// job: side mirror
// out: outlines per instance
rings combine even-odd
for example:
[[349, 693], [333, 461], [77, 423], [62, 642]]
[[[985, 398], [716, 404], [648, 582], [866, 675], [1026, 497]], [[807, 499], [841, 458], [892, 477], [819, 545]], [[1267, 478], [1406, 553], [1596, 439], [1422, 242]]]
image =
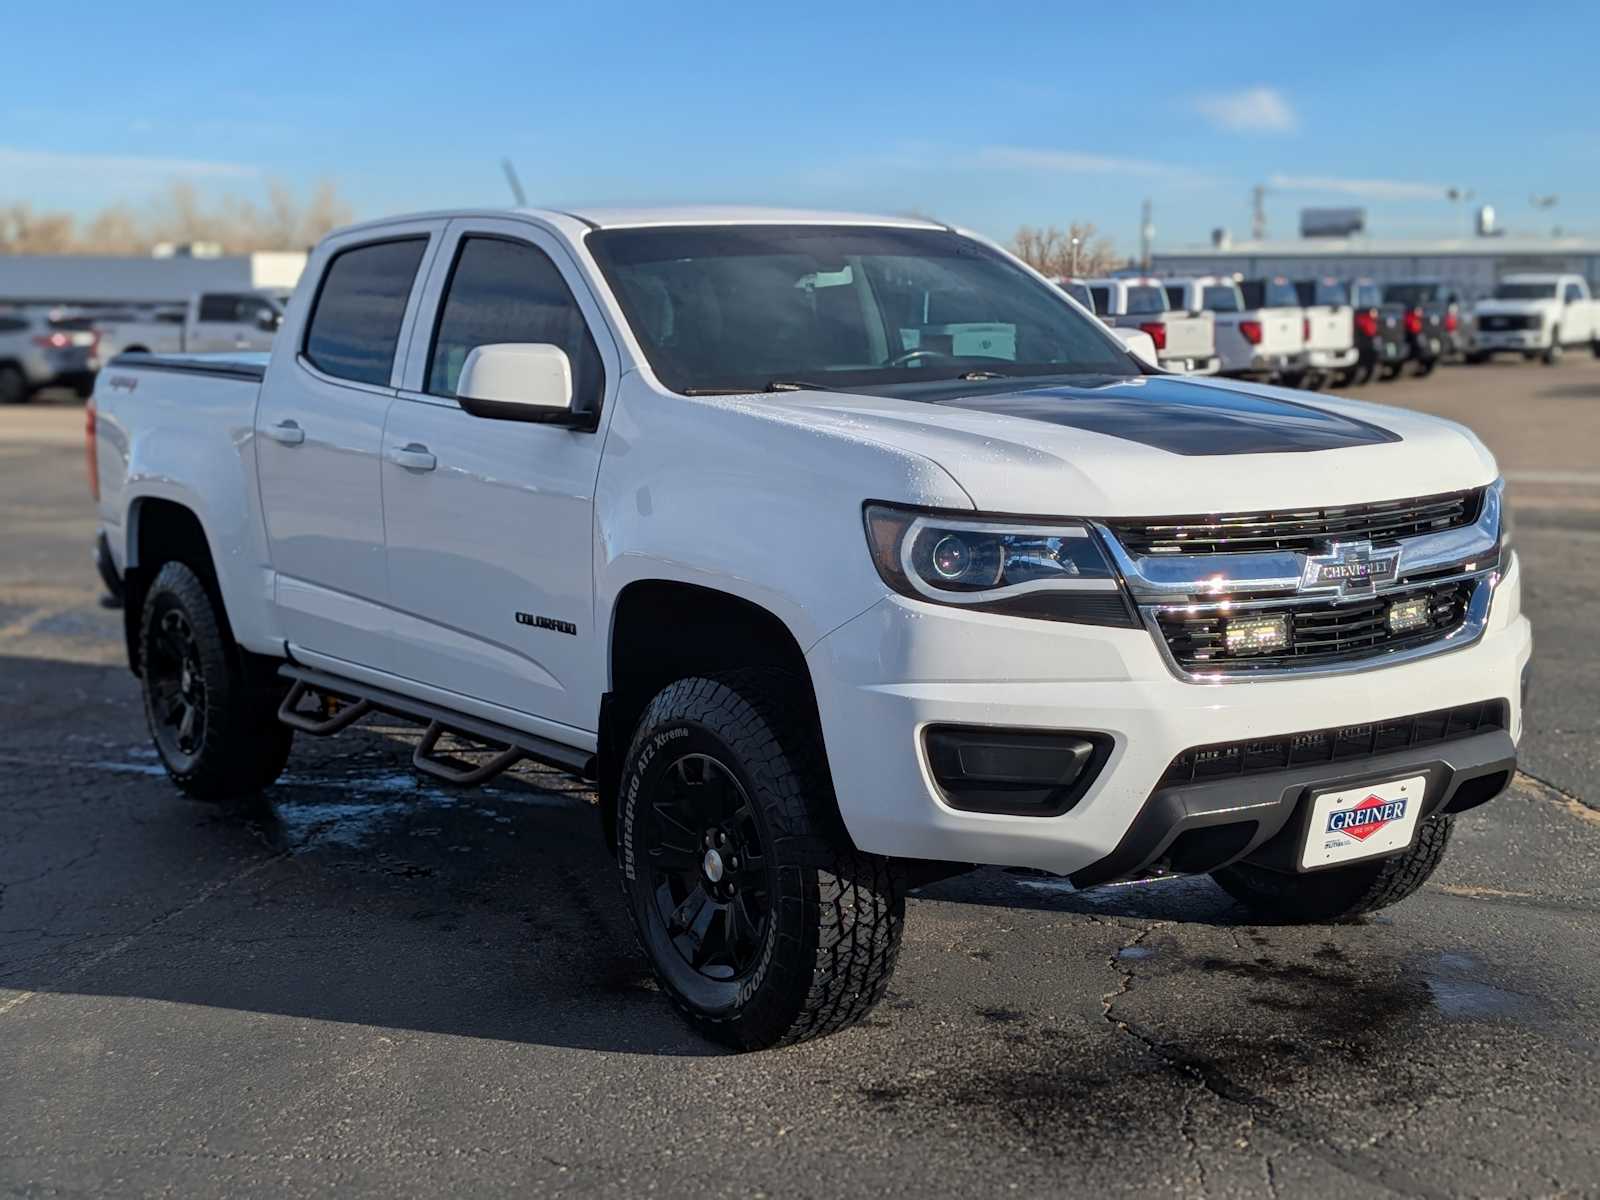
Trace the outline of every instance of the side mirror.
[[573, 413], [573, 387], [570, 363], [565, 352], [554, 344], [501, 343], [478, 346], [469, 352], [460, 373], [455, 394], [462, 408], [474, 416], [490, 419], [573, 425], [584, 425], [593, 420], [588, 415]]
[[1132, 355], [1147, 365], [1159, 368], [1160, 364], [1152, 337], [1141, 329], [1111, 328], [1112, 332]]
[[282, 326], [282, 314], [274, 310], [264, 309], [258, 313], [256, 320], [257, 328], [263, 332], [274, 333]]

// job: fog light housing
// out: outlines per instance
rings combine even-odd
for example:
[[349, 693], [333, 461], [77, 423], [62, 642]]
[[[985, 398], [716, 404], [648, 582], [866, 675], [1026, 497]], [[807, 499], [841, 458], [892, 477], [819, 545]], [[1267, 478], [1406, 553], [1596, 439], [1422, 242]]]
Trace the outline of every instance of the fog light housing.
[[1069, 810], [1086, 793], [1108, 758], [1113, 738], [1098, 732], [1039, 731], [977, 727], [933, 726], [925, 731], [924, 741], [929, 769], [947, 805], [965, 811], [1028, 816], [1057, 816]]
[[1287, 649], [1289, 645], [1289, 618], [1283, 614], [1232, 618], [1224, 626], [1224, 648], [1229, 656], [1247, 656], [1273, 653]]
[[1399, 634], [1427, 627], [1432, 623], [1430, 598], [1424, 596], [1396, 601], [1389, 606], [1386, 616], [1386, 623], [1391, 633]]

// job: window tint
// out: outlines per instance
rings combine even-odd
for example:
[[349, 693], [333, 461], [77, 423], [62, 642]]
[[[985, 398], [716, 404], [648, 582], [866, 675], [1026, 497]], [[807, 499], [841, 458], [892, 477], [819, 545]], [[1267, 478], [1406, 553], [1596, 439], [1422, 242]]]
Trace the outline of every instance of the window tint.
[[1371, 282], [1363, 281], [1352, 285], [1352, 302], [1356, 305], [1362, 307], [1375, 307], [1381, 303], [1380, 293], [1376, 284]]
[[28, 323], [20, 319], [0, 316], [0, 333], [11, 333], [22, 332], [28, 328]]
[[1565, 293], [1565, 300], [1569, 303], [1582, 300], [1582, 293], [1578, 285], [1574, 283], [1570, 283], [1566, 286]]
[[464, 238], [451, 275], [437, 327], [430, 359], [427, 390], [434, 394], [454, 397], [462, 366], [471, 350], [480, 345], [500, 343], [539, 343], [556, 345], [567, 353], [572, 372], [575, 411], [598, 412], [603, 382], [602, 364], [589, 328], [568, 286], [549, 257], [533, 245], [485, 236]]
[[201, 295], [198, 308], [197, 320], [203, 322], [235, 322], [238, 318], [240, 297], [233, 294], [210, 293]]
[[322, 372], [344, 379], [382, 386], [389, 384], [398, 340], [410, 289], [427, 242], [425, 237], [359, 246], [339, 253], [329, 263], [309, 322], [304, 351], [306, 358]]
[[1131, 315], [1145, 315], [1163, 313], [1167, 310], [1166, 294], [1160, 286], [1139, 285], [1129, 287], [1127, 291], [1127, 313]]
[[1185, 309], [1185, 289], [1183, 285], [1168, 285], [1165, 290], [1169, 308], [1174, 311], [1181, 311]]
[[1081, 283], [1075, 282], [1068, 282], [1061, 285], [1067, 294], [1090, 311], [1094, 310], [1094, 301], [1089, 289]]
[[1243, 303], [1237, 287], [1229, 285], [1206, 285], [1202, 292], [1202, 309], [1213, 312], [1237, 312], [1242, 310]]
[[1094, 310], [1098, 314], [1103, 315], [1108, 312], [1110, 305], [1110, 297], [1109, 288], [1105, 286], [1090, 287]]
[[1385, 303], [1397, 303], [1409, 306], [1416, 306], [1435, 302], [1438, 297], [1439, 288], [1437, 284], [1424, 283], [1397, 283], [1384, 285], [1383, 298]]

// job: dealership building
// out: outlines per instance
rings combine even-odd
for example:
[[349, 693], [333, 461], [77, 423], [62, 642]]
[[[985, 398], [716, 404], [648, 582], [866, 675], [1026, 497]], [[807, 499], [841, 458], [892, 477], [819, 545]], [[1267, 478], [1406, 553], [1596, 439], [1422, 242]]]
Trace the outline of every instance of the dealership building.
[[270, 252], [233, 255], [177, 253], [148, 256], [48, 255], [0, 255], [0, 307], [59, 306], [63, 307], [148, 306], [162, 307], [185, 304], [193, 293], [293, 289], [308, 259], [304, 252]]
[[1437, 279], [1454, 284], [1468, 301], [1490, 293], [1501, 276], [1517, 272], [1557, 272], [1583, 275], [1595, 286], [1600, 283], [1600, 239], [1496, 236], [1430, 240], [1389, 240], [1361, 237], [1231, 242], [1221, 237], [1213, 246], [1156, 251], [1151, 254], [1152, 271], [1164, 275], [1238, 274], [1248, 277], [1279, 275], [1302, 278], [1327, 274], [1342, 278], [1369, 277], [1381, 282], [1403, 279]]

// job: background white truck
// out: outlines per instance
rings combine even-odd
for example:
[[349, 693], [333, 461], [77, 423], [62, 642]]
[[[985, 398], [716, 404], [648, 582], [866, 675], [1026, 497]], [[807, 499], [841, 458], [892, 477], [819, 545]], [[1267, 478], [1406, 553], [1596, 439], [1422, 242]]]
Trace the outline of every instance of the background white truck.
[[269, 786], [286, 764], [293, 733], [332, 736], [374, 710], [418, 722], [417, 769], [466, 787], [529, 757], [591, 780], [639, 941], [667, 997], [706, 1035], [744, 1049], [825, 1034], [860, 1019], [885, 992], [901, 940], [907, 888], [987, 863], [1065, 874], [1075, 886], [1201, 871], [1270, 921], [1340, 919], [1412, 895], [1441, 860], [1456, 813], [1493, 799], [1512, 779], [1531, 639], [1494, 459], [1463, 427], [1416, 413], [1150, 371], [1050, 283], [992, 244], [921, 220], [715, 209], [686, 211], [460, 211], [374, 222], [332, 234], [315, 251], [270, 355], [121, 357], [100, 374], [89, 431], [103, 577], [123, 598], [127, 646], [160, 762], [185, 793], [214, 801]]
[[1242, 378], [1262, 378], [1282, 381], [1294, 387], [1306, 377], [1304, 322], [1292, 284], [1284, 279], [1271, 284], [1261, 281], [1240, 282], [1226, 275], [1165, 280], [1163, 285], [1174, 308], [1181, 304], [1185, 310], [1201, 309], [1214, 316], [1214, 340], [1221, 374]]
[[1492, 296], [1476, 303], [1466, 361], [1480, 364], [1498, 352], [1519, 352], [1527, 358], [1541, 357], [1548, 365], [1560, 362], [1567, 348], [1588, 346], [1600, 357], [1600, 302], [1592, 298], [1587, 281], [1577, 274], [1508, 274], [1498, 284]]
[[1095, 312], [1112, 327], [1140, 330], [1151, 338], [1159, 366], [1182, 374], [1203, 375], [1215, 374], [1219, 369], [1212, 316], [1207, 310], [1170, 309], [1162, 280], [1133, 277], [1082, 280], [1094, 303]]
[[244, 292], [204, 292], [193, 295], [184, 309], [142, 311], [131, 309], [106, 309], [87, 315], [99, 335], [103, 358], [108, 360], [120, 353], [201, 353], [268, 350], [282, 320], [290, 293], [278, 288]]

